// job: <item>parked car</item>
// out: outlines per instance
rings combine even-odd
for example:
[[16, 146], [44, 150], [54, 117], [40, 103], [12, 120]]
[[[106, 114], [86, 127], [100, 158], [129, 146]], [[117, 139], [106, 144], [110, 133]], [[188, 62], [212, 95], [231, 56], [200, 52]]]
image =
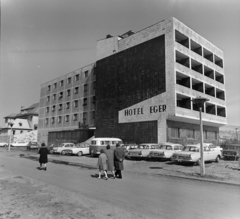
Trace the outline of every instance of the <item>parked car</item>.
[[176, 144], [168, 142], [166, 143], [162, 143], [160, 147], [160, 148], [150, 152], [148, 158], [151, 159], [158, 159], [165, 160], [170, 159], [174, 152], [177, 152], [182, 151], [183, 147], [181, 144]]
[[223, 155], [224, 159], [228, 160], [232, 159], [230, 160], [238, 160], [240, 156], [240, 144], [224, 144], [226, 145], [222, 145], [223, 151]]
[[[199, 144], [195, 145], [186, 145], [181, 152], [174, 152], [171, 158], [172, 161], [179, 162], [186, 162], [195, 164], [200, 165], [201, 160], [200, 149], [200, 145]], [[204, 157], [204, 161], [214, 161], [219, 162], [219, 160], [221, 157], [221, 151], [219, 150], [215, 150], [211, 148], [208, 146], [203, 146], [204, 152], [203, 150]]]
[[39, 147], [38, 143], [36, 142], [30, 142], [28, 146], [27, 145], [27, 150], [36, 149], [40, 148]]
[[74, 147], [70, 148], [72, 149], [64, 149], [62, 152], [62, 154], [76, 155], [79, 156], [90, 154], [89, 152], [89, 148], [90, 144], [86, 143], [79, 143], [81, 144], [78, 144]]
[[146, 159], [151, 151], [154, 151], [160, 148], [160, 145], [156, 143], [142, 143], [141, 145], [140, 143], [136, 149], [129, 150], [129, 152], [127, 154], [127, 158], [131, 159], [135, 158], [136, 160], [137, 158]]
[[0, 147], [7, 147], [8, 145], [8, 143], [4, 142], [0, 142]]
[[[58, 147], [54, 147], [53, 149], [53, 153], [57, 153], [62, 154], [64, 155], [66, 151], [67, 149], [71, 149], [76, 146], [75, 145], [74, 143], [64, 143], [60, 144]], [[63, 151], [64, 149], [65, 151]]]
[[10, 145], [13, 147], [28, 147], [30, 144], [30, 142], [29, 142], [17, 141], [19, 142], [14, 142]]

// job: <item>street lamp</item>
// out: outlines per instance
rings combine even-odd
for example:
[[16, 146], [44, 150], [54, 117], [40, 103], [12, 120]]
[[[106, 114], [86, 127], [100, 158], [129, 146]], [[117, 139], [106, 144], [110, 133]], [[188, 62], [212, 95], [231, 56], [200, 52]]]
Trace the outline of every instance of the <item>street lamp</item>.
[[204, 103], [207, 101], [209, 101], [209, 99], [202, 97], [197, 97], [192, 100], [194, 104], [195, 103], [196, 104], [198, 109], [199, 109], [200, 126], [200, 159], [201, 157], [200, 162], [201, 160], [200, 164], [200, 168], [201, 174], [203, 177], [205, 174], [205, 165], [204, 161], [203, 144], [203, 133], [202, 116], [202, 110], [204, 106]]
[[10, 132], [9, 143], [8, 151], [10, 151], [11, 140], [12, 128], [12, 126], [15, 124], [12, 122], [8, 122], [8, 126], [9, 124], [11, 128]]

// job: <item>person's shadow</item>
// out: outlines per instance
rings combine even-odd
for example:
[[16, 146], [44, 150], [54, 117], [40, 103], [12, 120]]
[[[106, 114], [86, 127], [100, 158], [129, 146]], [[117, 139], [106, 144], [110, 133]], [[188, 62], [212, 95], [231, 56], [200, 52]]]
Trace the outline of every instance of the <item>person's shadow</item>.
[[38, 167], [35, 169], [42, 170], [42, 168]]
[[90, 176], [93, 178], [98, 178], [100, 176], [97, 174], [95, 174]]

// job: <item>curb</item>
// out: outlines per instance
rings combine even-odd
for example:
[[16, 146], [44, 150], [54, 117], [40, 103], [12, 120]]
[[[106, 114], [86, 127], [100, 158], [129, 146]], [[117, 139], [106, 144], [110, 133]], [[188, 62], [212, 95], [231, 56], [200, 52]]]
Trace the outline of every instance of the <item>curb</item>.
[[[177, 178], [187, 179], [192, 180], [196, 180], [206, 182], [210, 182], [214, 183], [230, 185], [235, 186], [240, 186], [240, 184], [228, 182], [224, 182], [216, 180], [199, 178], [197, 177], [181, 176], [177, 175], [179, 176], [168, 174], [164, 174], [159, 173], [155, 174], [151, 174], [149, 175], [158, 176], [163, 176]], [[92, 169], [99, 169], [95, 166], [89, 165], [81, 163], [70, 162], [66, 161], [57, 160], [50, 158], [48, 158], [48, 161], [53, 163], [60, 164], [68, 165], [73, 166], [78, 166], [83, 168]], [[38, 157], [30, 155], [29, 156], [25, 156], [25, 154], [20, 154], [19, 157], [33, 160], [38, 161]], [[127, 171], [125, 172], [129, 172], [131, 171]]]

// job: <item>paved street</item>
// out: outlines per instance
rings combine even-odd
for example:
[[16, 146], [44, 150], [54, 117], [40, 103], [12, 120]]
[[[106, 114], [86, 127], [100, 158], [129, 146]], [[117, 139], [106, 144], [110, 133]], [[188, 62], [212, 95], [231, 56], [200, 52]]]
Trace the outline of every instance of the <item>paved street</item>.
[[[100, 180], [94, 177], [98, 170], [75, 167], [73, 166], [48, 163], [48, 171], [41, 171], [37, 169], [38, 163], [35, 161], [14, 156], [9, 151], [9, 154], [3, 153], [0, 154], [0, 165], [3, 170], [7, 170], [11, 173], [26, 177], [57, 188], [60, 188], [66, 192], [72, 193], [80, 199], [84, 198], [101, 204], [115, 210], [109, 214], [108, 218], [182, 218], [186, 219], [191, 218], [238, 218], [240, 211], [239, 205], [240, 199], [239, 187], [235, 186], [205, 182], [180, 178], [165, 177], [161, 175], [157, 176], [146, 174], [132, 173], [128, 171], [124, 171], [124, 179], [120, 180], [118, 179]], [[86, 217], [84, 218], [104, 218], [104, 212], [102, 216]], [[67, 205], [69, 200], [65, 200]], [[60, 217], [51, 217], [55, 219]], [[92, 213], [95, 211], [90, 209]], [[24, 198], [31, 198], [31, 196]]]

